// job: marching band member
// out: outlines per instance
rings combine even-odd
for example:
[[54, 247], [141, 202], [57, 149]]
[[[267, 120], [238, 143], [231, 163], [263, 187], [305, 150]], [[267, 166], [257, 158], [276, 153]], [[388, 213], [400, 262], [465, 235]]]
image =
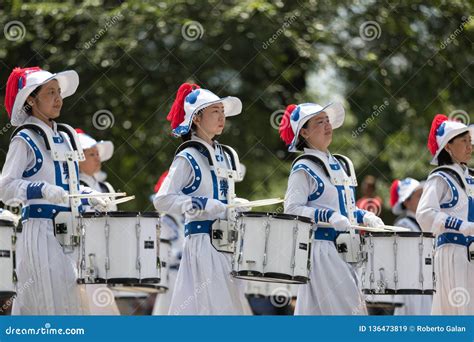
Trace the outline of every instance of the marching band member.
[[354, 315], [367, 313], [366, 306], [350, 267], [339, 255], [334, 242], [338, 232], [347, 231], [351, 226], [351, 222], [364, 224], [374, 227], [383, 225], [383, 221], [373, 213], [359, 209], [355, 205], [355, 188], [357, 184], [352, 163], [347, 157], [330, 154], [328, 148], [332, 140], [333, 130], [342, 126], [346, 112], [340, 103], [334, 103], [323, 107], [317, 104], [307, 103], [288, 106], [280, 126], [280, 135], [291, 153], [304, 150], [304, 154], [294, 161], [290, 175], [285, 200], [285, 213], [314, 218], [315, 223], [329, 223], [332, 228], [318, 227], [315, 232], [312, 248], [310, 283], [299, 287], [295, 311], [295, 315]]
[[447, 116], [438, 113], [433, 120], [428, 140], [428, 147], [433, 157], [431, 164], [439, 166], [430, 173], [425, 185], [416, 214], [417, 220], [424, 231], [431, 231], [436, 237], [436, 248], [434, 256], [434, 263], [436, 279], [436, 291], [433, 297], [432, 314], [437, 315], [474, 315], [474, 264], [468, 260], [468, 249], [474, 238], [474, 182], [473, 171], [467, 167], [467, 163], [471, 160], [472, 146], [474, 139], [474, 127], [466, 125], [460, 122], [448, 120]]
[[[5, 106], [13, 126], [21, 126], [16, 129], [11, 141], [0, 181], [0, 196], [3, 202], [19, 201], [23, 203], [22, 219], [23, 223], [23, 230], [18, 239], [16, 250], [17, 255], [18, 295], [14, 301], [13, 314], [38, 315], [83, 314], [83, 305], [80, 299], [79, 288], [76, 283], [77, 269], [71, 254], [66, 254], [55, 236], [53, 219], [60, 212], [67, 213], [77, 209], [76, 201], [68, 199], [68, 191], [87, 192], [91, 191], [69, 181], [77, 178], [77, 160], [73, 164], [76, 169], [69, 167], [67, 162], [58, 161], [57, 156], [75, 151], [79, 154], [77, 136], [70, 126], [58, 124], [53, 120], [59, 117], [64, 98], [75, 93], [80, 79], [75, 71], [66, 71], [54, 74], [36, 67], [30, 68], [15, 68], [8, 78], [6, 89]], [[99, 207], [104, 207], [108, 201], [102, 198], [93, 198], [88, 201], [84, 199], [81, 203]]]
[[[169, 269], [168, 274], [168, 289], [165, 293], [157, 295], [152, 315], [167, 315], [171, 304], [171, 299], [173, 295], [180, 262], [183, 253], [184, 237], [184, 227], [183, 223], [184, 218], [180, 215], [165, 214], [160, 216], [161, 230], [160, 239], [164, 239], [171, 242], [171, 252], [170, 259], [167, 261]], [[169, 171], [165, 171], [160, 177], [154, 188], [154, 193], [157, 194]]]
[[[101, 193], [115, 193], [116, 191], [110, 183], [105, 181], [108, 175], [102, 170], [102, 163], [112, 158], [114, 150], [114, 144], [110, 141], [97, 141], [81, 129], [75, 129], [78, 134], [79, 140], [84, 152], [85, 160], [80, 162], [79, 163], [79, 172], [80, 184]], [[117, 211], [117, 206], [114, 204], [108, 204], [107, 211]]]
[[220, 98], [210, 91], [191, 84], [185, 83], [179, 88], [175, 101], [167, 118], [171, 123], [174, 135], [182, 137], [186, 142], [179, 148], [168, 174], [154, 200], [154, 206], [158, 212], [185, 215], [185, 241], [183, 253], [168, 314], [177, 315], [234, 315], [242, 314], [249, 308], [239, 281], [231, 277], [231, 261], [230, 254], [221, 253], [212, 245], [210, 237], [211, 228], [218, 218], [225, 219], [227, 210], [226, 203], [236, 195], [232, 192], [234, 180], [217, 175], [216, 169], [230, 170], [239, 165], [237, 154], [230, 148], [217, 142], [214, 137], [221, 134], [227, 117], [241, 114], [242, 104], [238, 98], [232, 97]]
[[[422, 232], [421, 228], [416, 219], [416, 212], [423, 189], [424, 182], [421, 183], [413, 178], [406, 178], [401, 180], [394, 180], [391, 186], [390, 193], [390, 203], [393, 215], [399, 215], [393, 225], [396, 226], [408, 228], [414, 232]], [[431, 315], [432, 295], [396, 295], [397, 299], [404, 304], [403, 306], [395, 308], [394, 315]]]
[[[75, 129], [78, 134], [79, 141], [83, 149], [85, 160], [79, 163], [79, 176], [80, 184], [93, 190], [102, 193], [116, 193], [111, 184], [105, 181], [106, 175], [101, 169], [103, 162], [108, 160], [112, 157], [114, 150], [114, 144], [110, 141], [97, 141], [81, 129]], [[85, 294], [87, 298], [89, 309], [89, 314], [94, 315], [119, 315], [120, 313], [116, 301], [112, 297], [112, 293], [109, 291], [109, 300], [105, 303], [99, 303], [100, 301], [93, 299], [107, 294], [107, 285], [103, 284], [85, 284], [80, 286], [85, 289]], [[117, 205], [108, 203], [106, 209], [109, 211], [117, 211]], [[85, 211], [91, 210], [90, 206], [82, 206]]]

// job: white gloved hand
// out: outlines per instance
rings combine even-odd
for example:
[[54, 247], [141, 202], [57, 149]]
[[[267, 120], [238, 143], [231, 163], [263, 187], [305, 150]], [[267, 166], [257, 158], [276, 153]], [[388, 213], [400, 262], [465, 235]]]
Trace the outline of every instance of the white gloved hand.
[[463, 221], [459, 230], [459, 232], [466, 236], [474, 236], [474, 222], [471, 222]]
[[363, 223], [368, 227], [372, 227], [375, 228], [383, 226], [385, 226], [384, 222], [379, 217], [374, 214], [370, 212], [368, 212], [364, 215], [363, 219]]
[[329, 219], [329, 223], [338, 231], [346, 231], [351, 228], [351, 224], [348, 218], [338, 213], [334, 212]]
[[192, 197], [192, 207], [188, 211], [188, 213], [191, 217], [193, 214], [198, 215], [202, 215], [204, 212], [210, 218], [225, 218], [227, 207], [225, 204], [218, 200], [210, 198], [200, 197]]
[[[93, 197], [88, 199], [89, 204], [95, 209], [99, 211], [107, 211], [108, 207], [108, 205], [110, 202], [111, 201], [109, 197]], [[93, 194], [98, 192], [92, 192]]]
[[43, 198], [50, 202], [54, 204], [67, 203], [68, 197], [68, 193], [61, 187], [45, 183], [44, 182], [44, 186], [42, 188], [42, 192]]
[[[251, 211], [253, 207], [247, 206], [243, 207], [238, 207], [234, 209], [238, 212], [242, 212]], [[250, 201], [244, 198], [238, 198], [238, 197], [234, 199], [234, 203], [237, 204], [247, 203]]]

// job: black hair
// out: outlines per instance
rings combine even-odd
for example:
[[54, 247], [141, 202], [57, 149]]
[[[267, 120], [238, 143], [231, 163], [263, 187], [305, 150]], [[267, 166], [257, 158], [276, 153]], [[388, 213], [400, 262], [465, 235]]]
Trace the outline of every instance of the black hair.
[[[23, 106], [23, 109], [26, 114], [31, 115], [32, 115], [32, 109], [31, 105], [28, 104], [26, 100]], [[41, 90], [42, 86], [43, 85], [40, 85], [31, 92], [29, 96], [35, 98], [40, 90]]]
[[[454, 163], [452, 159], [452, 158], [445, 148], [444, 147], [440, 153], [439, 152], [438, 159], [438, 166], [455, 164]], [[469, 134], [469, 130], [465, 132], [460, 134], [454, 137], [448, 141], [448, 144], [452, 143], [456, 138], [464, 137], [465, 135]]]
[[[306, 148], [310, 148], [309, 147], [304, 137], [301, 136], [301, 133], [298, 137], [298, 141], [296, 145], [296, 149], [299, 151], [303, 151], [305, 147]], [[308, 121], [306, 121], [304, 125], [303, 124], [302, 129], [308, 127]]]
[[[195, 132], [197, 127], [193, 121], [190, 129], [189, 132], [181, 136], [183, 142], [185, 142], [191, 140], [192, 132], [193, 134], [194, 130]], [[201, 109], [194, 115], [199, 116], [197, 115], [202, 115], [203, 109]]]

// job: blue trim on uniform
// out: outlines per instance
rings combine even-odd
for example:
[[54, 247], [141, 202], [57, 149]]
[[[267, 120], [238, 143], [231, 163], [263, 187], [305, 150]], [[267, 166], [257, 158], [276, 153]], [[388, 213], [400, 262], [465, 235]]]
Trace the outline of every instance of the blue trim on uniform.
[[450, 216], [448, 216], [445, 222], [445, 227], [446, 229], [450, 229], [459, 230], [463, 221], [454, 217]]
[[362, 224], [363, 223], [363, 219], [364, 217], [367, 213], [367, 211], [360, 209], [356, 209], [354, 215], [355, 213], [355, 217], [358, 224]]
[[471, 185], [474, 184], [474, 178], [470, 177], [469, 178], [465, 178], [468, 185], [469, 184]]
[[315, 209], [314, 218], [314, 220], [316, 223], [321, 222], [329, 222], [330, 217], [335, 213], [335, 211], [330, 209]]
[[468, 197], [468, 221], [470, 222], [474, 222], [474, 198], [469, 196]]
[[335, 164], [329, 164], [329, 165], [331, 169], [336, 171], [340, 169], [341, 168], [339, 164], [337, 163]]
[[44, 182], [35, 182], [28, 184], [26, 192], [27, 200], [35, 199], [39, 199], [43, 198], [42, 189], [44, 186]]
[[41, 169], [44, 160], [41, 151], [29, 135], [22, 131], [20, 131], [17, 136], [21, 137], [31, 148], [32, 149], [35, 156], [35, 165], [30, 169], [24, 171], [22, 175], [23, 178], [27, 178], [32, 176], [36, 174]]
[[214, 171], [212, 169], [211, 171], [211, 176], [213, 184], [213, 198], [215, 199], [219, 199], [219, 193], [217, 177]]
[[53, 142], [59, 144], [60, 144], [64, 142], [64, 139], [60, 136], [56, 137], [53, 137]]
[[308, 201], [314, 201], [316, 200], [323, 194], [324, 190], [324, 183], [322, 179], [310, 168], [307, 165], [303, 164], [297, 164], [292, 168], [291, 173], [295, 172], [299, 170], [304, 170], [309, 176], [313, 178], [316, 183], [316, 191], [308, 196]]
[[450, 202], [444, 203], [440, 205], [440, 208], [446, 209], [447, 208], [451, 208], [455, 206], [458, 202], [459, 198], [459, 193], [456, 187], [452, 181], [443, 173], [443, 172], [439, 171], [434, 173], [442, 177], [448, 184], [451, 190], [452, 198]]
[[215, 221], [216, 220], [206, 220], [204, 221], [194, 221], [190, 222], [185, 225], [185, 237], [189, 235], [196, 234], [201, 234], [203, 233], [210, 234], [212, 225]]
[[54, 162], [55, 174], [55, 179], [56, 185], [62, 187], [65, 191], [69, 191], [69, 184], [67, 184], [63, 183], [62, 178], [62, 170], [59, 162], [57, 161], [52, 161]]
[[187, 159], [191, 165], [192, 169], [193, 169], [194, 177], [193, 183], [186, 187], [182, 189], [182, 192], [187, 195], [197, 190], [199, 187], [201, 183], [202, 179], [202, 172], [197, 162], [193, 156], [189, 153], [187, 152], [183, 152], [178, 155], [184, 156]]
[[436, 247], [440, 247], [445, 244], [455, 244], [467, 247], [469, 247], [470, 244], [474, 242], [474, 237], [472, 236], [464, 236], [463, 234], [455, 233], [443, 233], [438, 236], [436, 242]]
[[347, 212], [345, 199], [345, 195], [344, 186], [342, 185], [335, 185], [336, 188], [338, 193], [339, 209], [341, 215], [348, 217]]
[[56, 205], [44, 204], [39, 204], [37, 205], [29, 205], [23, 208], [21, 217], [22, 221], [26, 220], [30, 218], [52, 219], [60, 212], [69, 212], [72, 210], [68, 207], [65, 207]]
[[192, 197], [192, 208], [195, 209], [200, 210], [204, 210], [206, 206], [208, 199], [209, 198], [203, 197]]
[[319, 240], [325, 240], [335, 242], [336, 239], [338, 234], [336, 230], [334, 228], [318, 227], [316, 228], [314, 235], [314, 239]]

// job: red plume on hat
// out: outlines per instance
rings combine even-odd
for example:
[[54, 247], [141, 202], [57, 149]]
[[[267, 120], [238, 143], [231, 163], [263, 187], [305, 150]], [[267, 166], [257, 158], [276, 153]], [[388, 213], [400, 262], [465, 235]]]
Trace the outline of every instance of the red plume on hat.
[[81, 134], [85, 134], [84, 130], [81, 129], [81, 128], [77, 128], [75, 129], [76, 133]]
[[448, 120], [447, 116], [443, 114], [437, 114], [433, 119], [428, 139], [428, 143], [427, 145], [432, 155], [435, 155], [438, 149], [438, 146], [436, 138], [437, 131], [440, 125], [444, 122]]
[[281, 139], [285, 142], [286, 145], [290, 145], [294, 138], [294, 133], [291, 126], [291, 115], [297, 106], [296, 104], [291, 104], [286, 107], [285, 112], [280, 123], [279, 130], [280, 135]]
[[22, 89], [26, 84], [26, 73], [33, 71], [41, 71], [40, 67], [33, 67], [25, 68], [15, 67], [11, 73], [7, 81], [5, 99], [4, 104], [10, 119], [11, 118], [11, 114], [13, 107], [18, 91]]
[[161, 175], [156, 184], [154, 188], [154, 192], [157, 193], [161, 187], [162, 184], [166, 178], [169, 172], [169, 170], [167, 170]]
[[175, 100], [167, 116], [167, 120], [170, 121], [172, 129], [174, 129], [180, 125], [184, 120], [185, 116], [184, 103], [186, 96], [194, 90], [200, 88], [198, 85], [189, 83], [183, 83], [179, 88], [177, 92]]
[[395, 206], [399, 199], [399, 195], [398, 190], [400, 181], [397, 179], [393, 181], [390, 188], [390, 206], [393, 207]]

